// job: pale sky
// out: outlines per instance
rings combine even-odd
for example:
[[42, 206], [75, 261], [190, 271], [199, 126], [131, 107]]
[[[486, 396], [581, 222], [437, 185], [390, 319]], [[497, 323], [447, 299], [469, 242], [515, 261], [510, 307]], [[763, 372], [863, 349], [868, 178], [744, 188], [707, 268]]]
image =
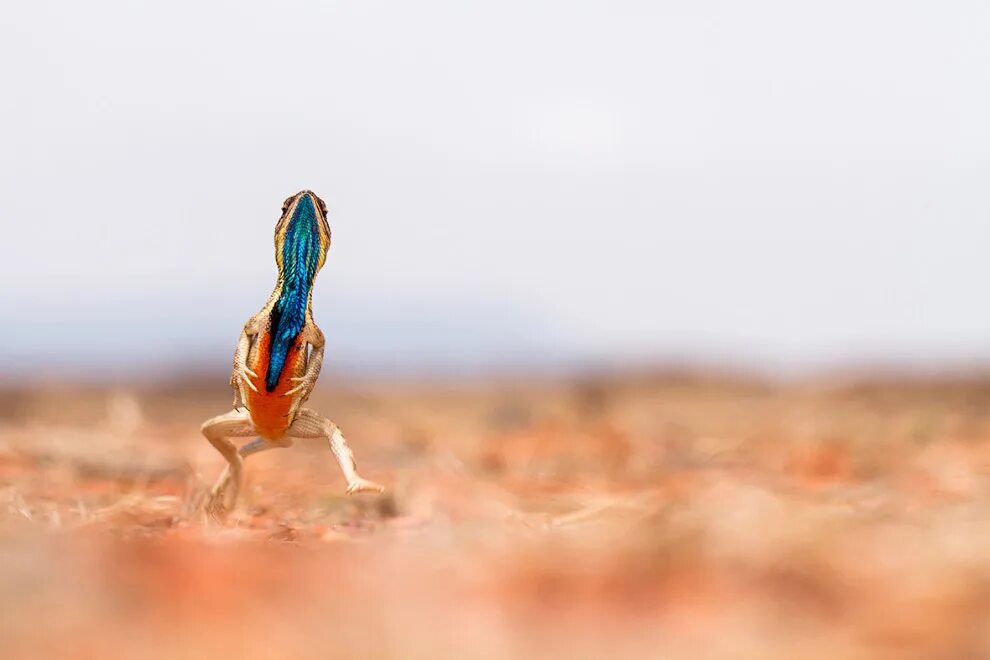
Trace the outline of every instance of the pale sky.
[[272, 234], [283, 197], [309, 187], [327, 200], [334, 243], [315, 289], [315, 317], [328, 336], [331, 365], [413, 368], [601, 362], [726, 361], [779, 369], [828, 366], [864, 360], [928, 365], [990, 361], [990, 310], [984, 302], [990, 269], [990, 6], [986, 2], [837, 1], [501, 2], [18, 2], [6, 7], [0, 28], [1, 126], [0, 371], [107, 369], [125, 373], [141, 365], [226, 364], [243, 321], [263, 304], [275, 280]]

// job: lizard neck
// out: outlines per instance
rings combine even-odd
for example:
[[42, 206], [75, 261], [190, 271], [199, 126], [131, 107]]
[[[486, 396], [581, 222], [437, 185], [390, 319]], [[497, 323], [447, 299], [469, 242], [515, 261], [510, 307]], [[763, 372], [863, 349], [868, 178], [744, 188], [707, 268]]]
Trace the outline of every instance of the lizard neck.
[[288, 353], [297, 340], [310, 316], [310, 305], [314, 280], [324, 260], [327, 248], [312, 199], [305, 195], [299, 201], [289, 222], [281, 226], [275, 235], [276, 261], [279, 268], [279, 279], [273, 296], [277, 294], [270, 313], [271, 349], [265, 383], [268, 392], [274, 391], [282, 375]]
[[270, 312], [270, 353], [265, 385], [268, 392], [274, 391], [282, 375], [287, 355], [299, 336], [309, 318], [312, 292], [312, 281], [289, 280], [280, 281], [275, 290], [278, 295]]

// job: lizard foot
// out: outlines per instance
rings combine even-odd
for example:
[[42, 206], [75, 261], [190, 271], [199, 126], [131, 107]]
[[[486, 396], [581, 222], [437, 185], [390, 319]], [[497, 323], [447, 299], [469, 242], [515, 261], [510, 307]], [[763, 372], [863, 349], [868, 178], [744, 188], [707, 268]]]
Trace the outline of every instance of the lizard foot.
[[221, 521], [225, 519], [228, 513], [232, 510], [237, 498], [237, 487], [231, 488], [233, 480], [229, 472], [226, 472], [211, 489], [207, 497], [205, 505], [205, 510], [210, 516], [216, 520]]
[[349, 482], [346, 492], [349, 495], [364, 492], [384, 493], [385, 489], [384, 486], [372, 481], [359, 477], [358, 477]]

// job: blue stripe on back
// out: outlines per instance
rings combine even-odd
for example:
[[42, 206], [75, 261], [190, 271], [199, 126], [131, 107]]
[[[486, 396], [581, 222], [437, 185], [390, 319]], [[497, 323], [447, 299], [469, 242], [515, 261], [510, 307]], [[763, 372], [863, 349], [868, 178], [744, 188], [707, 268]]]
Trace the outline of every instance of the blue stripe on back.
[[305, 325], [307, 303], [319, 261], [320, 243], [318, 220], [312, 199], [309, 195], [304, 195], [299, 201], [289, 224], [282, 247], [283, 279], [282, 291], [272, 310], [270, 330], [271, 336], [271, 346], [266, 385], [267, 392], [271, 392], [276, 388], [283, 371], [287, 354]]

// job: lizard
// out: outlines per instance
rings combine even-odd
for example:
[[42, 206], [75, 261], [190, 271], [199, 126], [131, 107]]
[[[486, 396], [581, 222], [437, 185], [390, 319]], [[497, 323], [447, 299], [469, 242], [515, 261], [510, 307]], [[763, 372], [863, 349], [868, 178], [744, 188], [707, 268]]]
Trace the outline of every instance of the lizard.
[[[324, 334], [312, 319], [312, 297], [315, 278], [324, 265], [331, 238], [325, 202], [310, 190], [303, 190], [283, 202], [274, 237], [278, 278], [274, 289], [262, 309], [245, 323], [235, 349], [230, 384], [234, 392], [233, 410], [203, 422], [201, 432], [229, 463], [207, 496], [206, 510], [215, 517], [221, 517], [235, 506], [242, 483], [243, 461], [249, 455], [273, 448], [291, 446], [295, 439], [326, 438], [347, 482], [347, 495], [362, 492], [384, 492], [384, 487], [359, 475], [353, 453], [335, 422], [304, 406], [312, 392], [322, 368], [325, 346]], [[237, 448], [231, 438], [244, 438], [258, 436]]]

